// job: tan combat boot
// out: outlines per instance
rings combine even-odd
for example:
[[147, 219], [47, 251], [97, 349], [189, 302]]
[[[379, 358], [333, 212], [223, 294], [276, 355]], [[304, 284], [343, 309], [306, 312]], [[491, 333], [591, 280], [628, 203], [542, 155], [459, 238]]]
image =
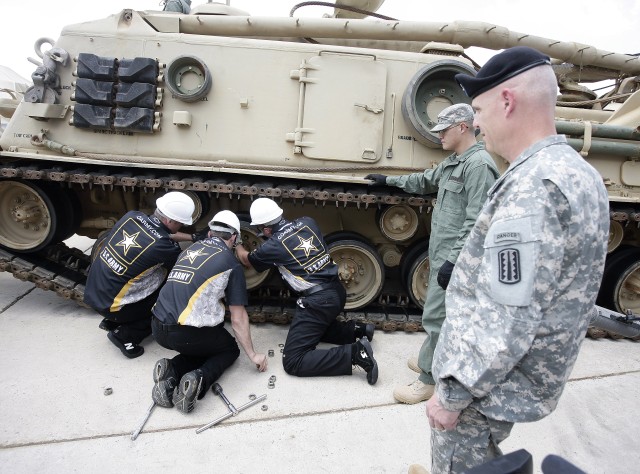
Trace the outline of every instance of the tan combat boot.
[[422, 372], [418, 364], [418, 358], [414, 356], [408, 359], [407, 364], [410, 369], [417, 373], [418, 373]]
[[430, 474], [430, 472], [423, 466], [419, 464], [411, 464], [408, 469], [407, 474]]
[[394, 398], [399, 402], [409, 404], [415, 404], [429, 399], [434, 393], [435, 386], [426, 384], [425, 384], [418, 379], [409, 385], [403, 385], [395, 388], [393, 392]]

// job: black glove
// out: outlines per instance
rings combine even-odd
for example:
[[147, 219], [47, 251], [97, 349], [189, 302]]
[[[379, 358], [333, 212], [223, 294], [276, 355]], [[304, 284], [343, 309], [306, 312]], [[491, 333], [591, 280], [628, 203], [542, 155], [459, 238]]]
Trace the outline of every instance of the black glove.
[[376, 185], [386, 185], [386, 180], [387, 176], [386, 175], [378, 174], [369, 174], [365, 176], [365, 179], [373, 180], [374, 181]]
[[446, 290], [448, 285], [451, 278], [452, 272], [454, 268], [454, 264], [446, 260], [440, 268], [437, 275], [437, 282], [440, 287], [444, 290]]
[[192, 239], [192, 242], [194, 242], [202, 240], [208, 237], [209, 227], [205, 227], [199, 231], [197, 231], [191, 235]]

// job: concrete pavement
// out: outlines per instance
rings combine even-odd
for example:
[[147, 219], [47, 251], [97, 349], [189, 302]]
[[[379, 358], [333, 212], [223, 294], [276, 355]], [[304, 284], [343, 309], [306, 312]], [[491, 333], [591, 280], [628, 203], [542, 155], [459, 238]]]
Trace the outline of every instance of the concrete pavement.
[[[356, 369], [352, 377], [296, 378], [283, 373], [279, 344], [284, 343], [288, 327], [269, 324], [251, 325], [254, 344], [259, 351], [275, 350], [266, 373], [258, 373], [243, 353], [219, 381], [231, 402], [237, 407], [249, 401], [249, 394], [267, 395], [267, 400], [197, 435], [196, 429], [228, 412], [223, 400], [209, 393], [188, 416], [174, 409], [156, 408], [140, 436], [132, 442], [131, 435], [151, 403], [152, 368], [156, 360], [173, 354], [150, 339], [144, 340], [145, 355], [129, 361], [106, 339], [106, 333], [97, 327], [101, 319], [96, 313], [0, 272], [0, 372], [4, 383], [0, 392], [0, 473], [95, 473], [124, 472], [140, 474], [170, 469], [180, 472], [263, 473], [405, 473], [410, 464], [417, 462], [429, 467], [429, 432], [423, 404], [411, 406], [394, 403], [392, 391], [395, 384], [412, 382], [416, 375], [405, 366], [409, 356], [418, 352], [424, 333], [376, 333], [372, 344], [381, 370], [377, 385], [368, 386], [364, 372]], [[524, 448], [533, 454], [537, 473], [542, 459], [549, 454], [559, 454], [589, 473], [640, 473], [640, 458], [637, 437], [640, 415], [638, 397], [640, 382], [640, 344], [628, 340], [586, 339], [570, 380], [556, 412], [540, 422], [518, 425], [502, 446], [504, 453]], [[79, 238], [73, 242], [85, 251], [92, 243]], [[276, 375], [275, 389], [268, 389], [269, 376]]]

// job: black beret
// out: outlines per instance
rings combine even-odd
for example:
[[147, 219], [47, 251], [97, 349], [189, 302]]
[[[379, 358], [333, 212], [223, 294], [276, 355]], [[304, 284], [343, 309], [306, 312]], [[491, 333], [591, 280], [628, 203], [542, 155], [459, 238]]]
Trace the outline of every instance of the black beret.
[[525, 71], [541, 65], [550, 65], [550, 58], [536, 50], [532, 48], [524, 46], [517, 46], [505, 50], [489, 59], [484, 66], [482, 66], [475, 77], [465, 74], [456, 74], [455, 79], [467, 95], [472, 98]]

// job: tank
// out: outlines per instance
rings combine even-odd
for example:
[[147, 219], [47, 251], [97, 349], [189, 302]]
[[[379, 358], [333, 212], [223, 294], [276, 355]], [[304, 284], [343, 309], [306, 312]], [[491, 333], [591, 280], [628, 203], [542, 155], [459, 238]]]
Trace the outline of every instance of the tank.
[[[172, 2], [178, 11], [122, 11], [107, 18], [64, 27], [57, 41], [42, 38], [35, 45], [42, 62], [0, 141], [0, 268], [81, 302], [88, 259], [81, 252], [59, 243], [74, 234], [95, 238], [98, 249], [103, 235], [129, 209], [153, 212], [156, 198], [174, 189], [188, 193], [197, 205], [190, 233], [201, 229], [216, 211], [229, 208], [242, 218], [244, 246], [252, 248], [262, 244], [256, 230], [249, 227], [248, 210], [253, 199], [263, 195], [277, 200], [289, 219], [308, 214], [320, 223], [348, 294], [345, 316], [369, 319], [385, 329], [419, 330], [429, 267], [427, 249], [433, 196], [409, 195], [396, 188], [375, 188], [363, 177], [370, 173], [405, 174], [434, 167], [446, 157], [437, 135], [430, 132], [439, 112], [451, 104], [470, 101], [454, 80], [455, 73], [475, 74], [479, 67], [465, 50], [473, 46], [496, 50], [516, 45], [529, 45], [550, 56], [558, 79], [557, 130], [602, 174], [610, 196], [611, 226], [608, 261], [597, 304], [624, 315], [640, 311], [640, 131], [639, 56], [603, 51], [591, 46], [517, 33], [502, 26], [476, 22], [437, 23], [395, 20], [364, 10], [377, 8], [382, 1], [351, 1], [331, 18], [296, 18], [294, 6], [290, 17], [255, 17], [225, 4], [209, 3], [191, 8], [186, 1]], [[252, 321], [287, 321], [292, 313], [293, 297], [277, 275], [247, 271]], [[613, 89], [600, 97], [588, 86], [605, 80], [614, 83]], [[496, 156], [497, 167], [504, 172], [508, 163]]]
[[0, 137], [4, 130], [29, 86], [28, 81], [22, 77], [12, 69], [4, 65], [0, 65]]

